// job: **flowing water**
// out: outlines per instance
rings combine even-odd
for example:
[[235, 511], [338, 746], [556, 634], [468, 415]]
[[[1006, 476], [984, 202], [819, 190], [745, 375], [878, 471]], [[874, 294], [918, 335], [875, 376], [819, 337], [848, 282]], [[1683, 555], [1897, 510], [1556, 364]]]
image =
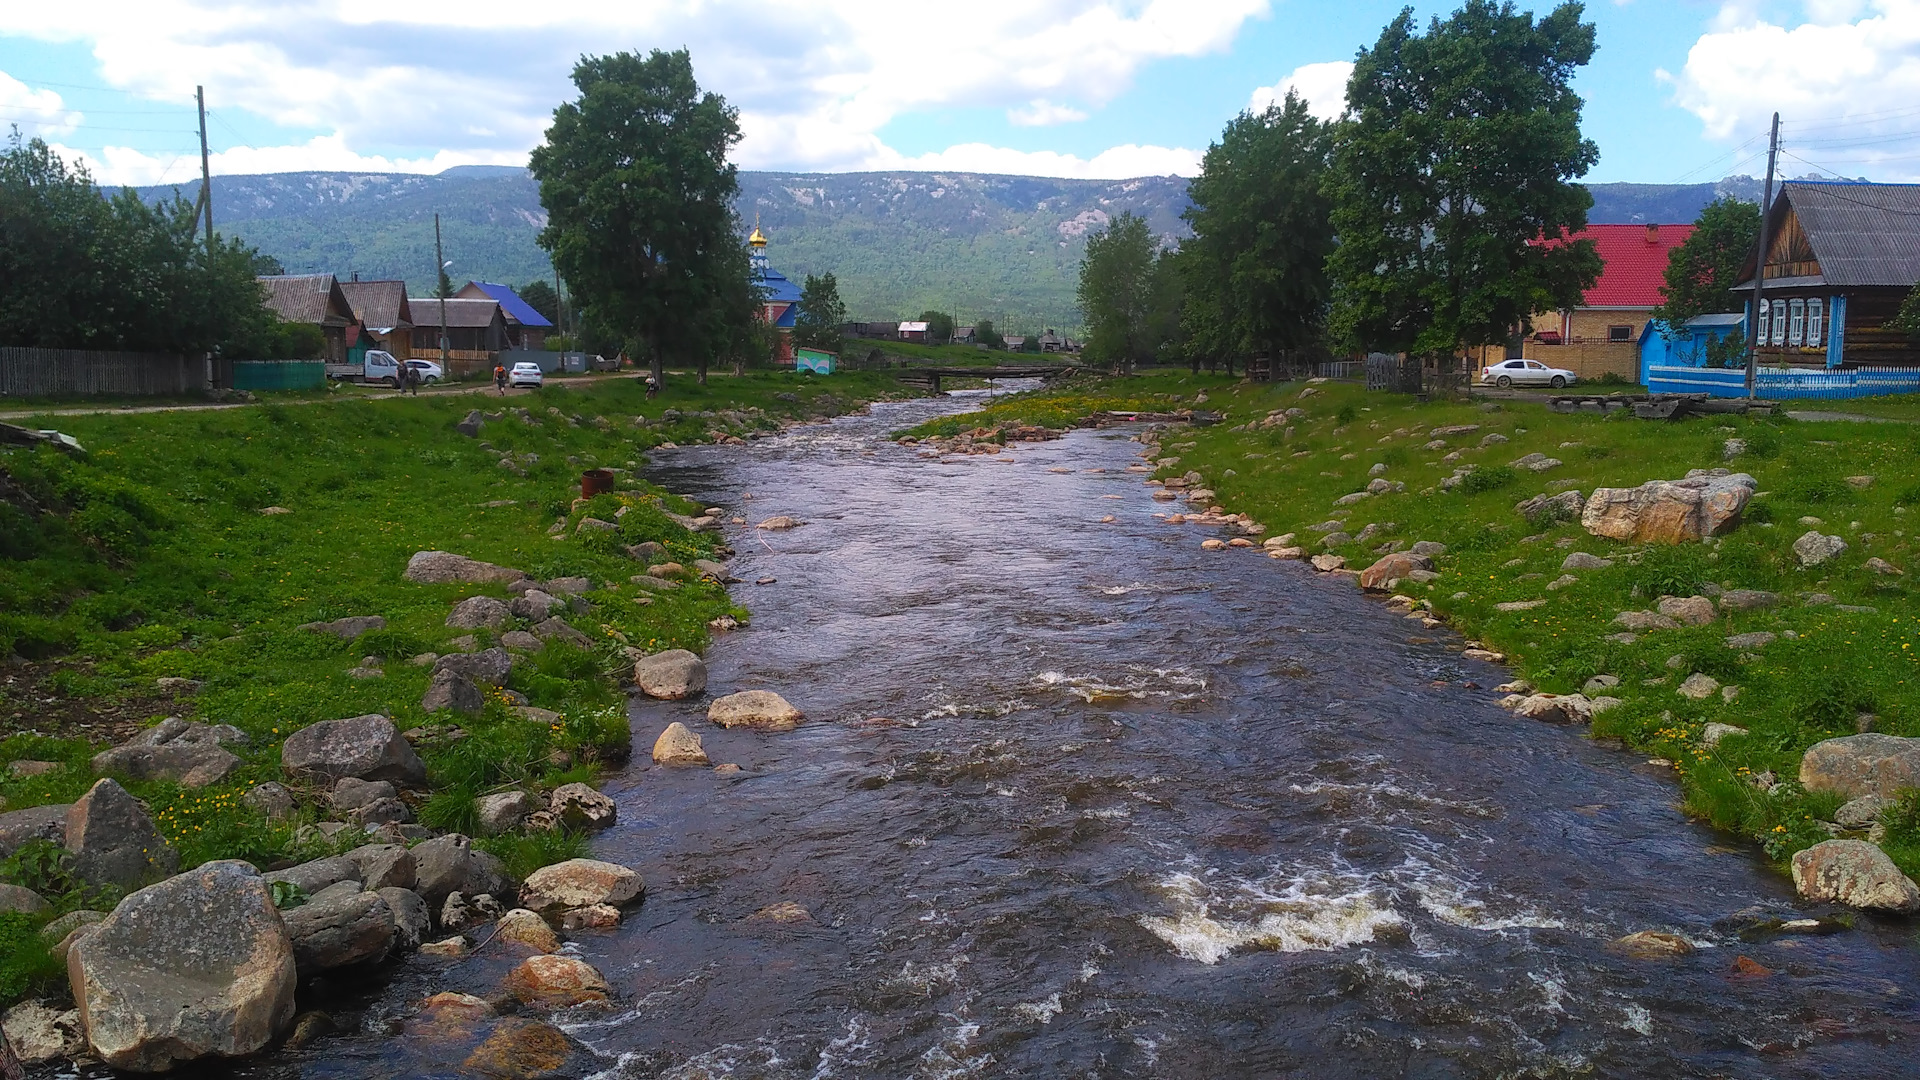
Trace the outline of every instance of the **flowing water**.
[[[701, 703], [634, 702], [635, 762], [607, 784], [620, 810], [597, 855], [642, 869], [649, 894], [618, 930], [578, 935], [571, 948], [607, 973], [621, 1004], [562, 1017], [561, 1026], [601, 1056], [583, 1075], [628, 1078], [1022, 1077], [1884, 1077], [1920, 1074], [1920, 979], [1910, 925], [1867, 918], [1844, 934], [1741, 939], [1727, 917], [1756, 906], [1792, 913], [1792, 888], [1744, 847], [1683, 820], [1670, 775], [1567, 730], [1514, 720], [1483, 690], [1506, 677], [1333, 579], [1249, 552], [1202, 552], [1195, 528], [1160, 524], [1125, 431], [1081, 432], [993, 457], [930, 461], [885, 434], [957, 405], [951, 400], [891, 405], [740, 448], [698, 447], [663, 455], [653, 478], [751, 520], [788, 513], [809, 523], [788, 533], [740, 531], [734, 568], [754, 624], [714, 642], [709, 690], [776, 689], [807, 712], [808, 724], [778, 736], [712, 727]], [[386, 1037], [422, 989], [491, 990], [506, 961], [485, 958], [403, 979], [372, 997], [354, 1033], [246, 1069], [247, 1074], [327, 1077], [466, 1075], [432, 1042]], [[736, 774], [652, 767], [645, 750], [669, 721], [684, 720]], [[1607, 948], [1618, 936], [1647, 928], [1679, 932], [1699, 948], [1683, 959], [1631, 960]], [[805, 908], [804, 921], [754, 916], [779, 903]], [[1735, 974], [1742, 955], [1773, 974]]]

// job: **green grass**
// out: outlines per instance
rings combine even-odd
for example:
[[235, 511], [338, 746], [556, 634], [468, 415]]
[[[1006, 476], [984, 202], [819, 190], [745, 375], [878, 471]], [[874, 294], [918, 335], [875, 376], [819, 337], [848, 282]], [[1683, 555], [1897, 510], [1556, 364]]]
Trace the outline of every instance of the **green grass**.
[[[1920, 737], [1920, 617], [1908, 576], [1877, 576], [1862, 565], [1871, 556], [1920, 575], [1914, 531], [1920, 524], [1920, 430], [1896, 425], [1711, 416], [1672, 423], [1634, 420], [1629, 415], [1555, 414], [1536, 403], [1420, 402], [1340, 383], [1319, 384], [1303, 399], [1301, 384], [1260, 386], [1159, 377], [1093, 381], [998, 402], [983, 414], [945, 418], [912, 434], [951, 433], [994, 422], [1030, 418], [1051, 421], [1121, 401], [1165, 401], [1164, 394], [1206, 390], [1225, 423], [1171, 433], [1163, 444], [1180, 462], [1160, 475], [1198, 471], [1223, 505], [1317, 550], [1319, 535], [1306, 527], [1338, 513], [1333, 500], [1364, 488], [1376, 462], [1407, 489], [1348, 506], [1342, 531], [1356, 535], [1368, 524], [1392, 525], [1383, 538], [1333, 549], [1357, 568], [1370, 564], [1382, 539], [1448, 543], [1438, 582], [1402, 590], [1429, 603], [1465, 635], [1507, 654], [1516, 673], [1548, 692], [1573, 693], [1597, 673], [1617, 675], [1625, 705], [1599, 716], [1592, 731], [1672, 762], [1689, 814], [1758, 840], [1777, 861], [1829, 835], [1815, 823], [1833, 810], [1833, 797], [1806, 793], [1797, 783], [1800, 755], [1814, 741], [1854, 733], [1857, 712], [1878, 713], [1878, 731]], [[1760, 489], [1740, 528], [1708, 544], [1650, 548], [1591, 537], [1576, 521], [1526, 520], [1514, 504], [1549, 490], [1624, 487], [1722, 465], [1755, 475]], [[1662, 594], [1692, 595], [1709, 586], [1775, 590], [1785, 601], [1778, 609], [1731, 614], [1706, 627], [1645, 633], [1630, 645], [1609, 639], [1617, 612], [1650, 609]], [[1845, 537], [1849, 550], [1827, 566], [1802, 570], [1790, 550], [1805, 515], [1824, 519], [1819, 531]], [[1909, 874], [1920, 875], [1919, 811], [1890, 824], [1886, 849]], [[1737, 700], [1688, 701], [1674, 689], [1693, 670], [1741, 688]], [[1578, 572], [1571, 587], [1547, 591], [1572, 550], [1613, 558], [1612, 569]], [[1725, 645], [1727, 635], [1754, 630], [1798, 633], [1744, 656]], [[1705, 749], [1699, 735], [1707, 722], [1733, 723], [1750, 731]], [[1920, 411], [1920, 400], [1840, 402], [1850, 411]], [[1461, 424], [1480, 426], [1429, 451], [1430, 428]], [[1851, 613], [1801, 602], [1814, 591], [1874, 612]], [[1536, 451], [1563, 464], [1537, 474], [1510, 463]], [[1769, 796], [1748, 781], [1768, 770], [1784, 783]], [[1451, 492], [1438, 484], [1464, 463], [1478, 466]], [[1500, 613], [1495, 604], [1539, 598], [1547, 607]], [[1723, 446], [1732, 436], [1746, 440], [1747, 452], [1724, 461]], [[1271, 411], [1293, 407], [1307, 415], [1265, 426]], [[1863, 490], [1845, 478], [1873, 475]], [[1510, 441], [1479, 446], [1493, 432]]]
[[[450, 606], [469, 595], [507, 596], [502, 586], [408, 584], [400, 575], [415, 550], [445, 550], [519, 568], [537, 578], [587, 576], [591, 613], [563, 615], [594, 642], [585, 650], [554, 643], [514, 669], [508, 687], [562, 718], [551, 725], [523, 719], [495, 692], [478, 718], [457, 718], [466, 738], [419, 743], [434, 793], [419, 815], [430, 824], [472, 832], [473, 798], [515, 784], [536, 791], [593, 776], [628, 753], [630, 736], [615, 678], [631, 666], [622, 649], [705, 648], [711, 618], [741, 612], [718, 583], [687, 580], [676, 590], [647, 594], [627, 580], [642, 570], [623, 546], [653, 540], [680, 562], [714, 555], [718, 534], [687, 532], [667, 514], [698, 514], [700, 507], [636, 479], [576, 507], [583, 468], [639, 468], [648, 447], [777, 428], [781, 418], [833, 415], [899, 389], [887, 376], [853, 373], [824, 379], [763, 372], [743, 379], [677, 380], [653, 403], [634, 379], [609, 379], [502, 401], [482, 396], [281, 404], [217, 411], [62, 417], [61, 427], [89, 449], [79, 460], [42, 448], [0, 450], [0, 475], [48, 513], [38, 517], [0, 498], [0, 653], [30, 660], [57, 712], [136, 708], [240, 727], [253, 739], [230, 781], [196, 791], [161, 782], [122, 781], [145, 802], [186, 869], [213, 858], [243, 858], [262, 866], [314, 853], [294, 845], [297, 827], [325, 816], [311, 790], [295, 820], [271, 824], [239, 801], [249, 786], [279, 779], [280, 742], [312, 722], [380, 711], [405, 729], [449, 720], [420, 710], [430, 669], [408, 663], [418, 653], [453, 651], [464, 631], [443, 625]], [[42, 719], [46, 701], [18, 693], [0, 698], [0, 764], [26, 758], [63, 763], [43, 776], [0, 775], [5, 810], [72, 801], [94, 782], [88, 758], [103, 747]], [[584, 840], [562, 834], [485, 840], [520, 872], [583, 850]], [[0, 878], [51, 891], [57, 910], [112, 899], [80, 896], [50, 865], [0, 865]], [[0, 1004], [33, 978], [37, 957], [16, 933], [0, 955]], [[388, 627], [352, 642], [296, 629], [302, 623], [370, 613], [386, 617]], [[469, 409], [527, 408], [536, 421], [489, 420], [477, 439], [453, 430]], [[156, 678], [199, 679], [199, 691], [171, 700], [156, 692]], [[359, 681], [347, 675], [367, 655], [383, 657], [384, 677]], [[586, 516], [619, 522], [615, 533], [574, 533]], [[526, 475], [497, 464], [511, 452]]]

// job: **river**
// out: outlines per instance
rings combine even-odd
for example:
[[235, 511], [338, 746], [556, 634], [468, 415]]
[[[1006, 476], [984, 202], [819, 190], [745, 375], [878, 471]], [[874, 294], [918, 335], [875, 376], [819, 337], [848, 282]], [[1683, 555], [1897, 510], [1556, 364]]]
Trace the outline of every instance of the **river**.
[[[1914, 1074], [1920, 979], [1910, 924], [1867, 918], [1835, 935], [1738, 937], [1736, 912], [1795, 912], [1791, 886], [1749, 849], [1683, 819], [1666, 771], [1562, 729], [1517, 720], [1493, 705], [1503, 670], [1459, 659], [1458, 642], [1360, 597], [1350, 583], [1247, 551], [1203, 552], [1196, 529], [1159, 523], [1126, 431], [1088, 431], [992, 457], [931, 461], [885, 435], [957, 404], [952, 400], [899, 403], [741, 447], [691, 447], [659, 455], [652, 478], [753, 521], [786, 513], [809, 523], [790, 532], [739, 531], [734, 565], [753, 625], [714, 641], [709, 692], [773, 688], [806, 711], [809, 723], [778, 736], [712, 727], [700, 702], [634, 701], [635, 762], [605, 785], [619, 802], [619, 824], [596, 841], [597, 856], [641, 869], [649, 894], [617, 931], [578, 935], [574, 948], [608, 975], [622, 1002], [560, 1023], [599, 1054], [603, 1079], [878, 1077], [1884, 1077]], [[245, 1074], [332, 1077], [464, 1075], [432, 1049], [383, 1038], [425, 984], [413, 975], [375, 995], [360, 1029], [244, 1069]], [[652, 767], [645, 750], [669, 721], [684, 720], [736, 774]], [[1699, 947], [1683, 958], [1634, 961], [1608, 948], [1621, 934], [1676, 931]], [[429, 984], [487, 993], [501, 963], [474, 960]], [[754, 916], [779, 903], [806, 909], [800, 922]], [[1742, 955], [1773, 974], [1735, 974]]]

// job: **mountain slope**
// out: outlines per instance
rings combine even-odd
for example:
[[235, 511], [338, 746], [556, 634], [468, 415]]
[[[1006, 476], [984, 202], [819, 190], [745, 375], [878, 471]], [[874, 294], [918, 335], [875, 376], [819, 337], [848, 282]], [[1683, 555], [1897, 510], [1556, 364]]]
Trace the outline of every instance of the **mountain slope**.
[[[1142, 215], [1154, 231], [1172, 241], [1185, 234], [1186, 181], [1176, 176], [1097, 181], [955, 173], [820, 174], [743, 172], [737, 209], [747, 228], [757, 219], [770, 238], [769, 260], [791, 278], [833, 271], [852, 318], [907, 317], [933, 307], [955, 312], [963, 322], [987, 316], [1015, 331], [1078, 324], [1073, 289], [1086, 235], [1126, 209]], [[278, 258], [289, 271], [404, 279], [424, 295], [434, 278], [434, 214], [438, 211], [450, 277], [515, 283], [551, 276], [550, 264], [534, 238], [547, 221], [535, 183], [523, 168], [469, 166], [433, 175], [316, 172], [216, 177], [213, 182], [216, 226]], [[1724, 193], [1758, 201], [1759, 182], [1735, 176], [1715, 185], [1592, 184], [1594, 223], [1691, 222], [1706, 203]], [[172, 194], [169, 187], [141, 189], [148, 198]]]

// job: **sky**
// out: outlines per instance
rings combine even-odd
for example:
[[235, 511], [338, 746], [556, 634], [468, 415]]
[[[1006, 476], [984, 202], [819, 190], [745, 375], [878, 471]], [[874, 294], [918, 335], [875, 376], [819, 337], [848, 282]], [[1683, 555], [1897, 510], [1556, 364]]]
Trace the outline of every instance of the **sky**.
[[[459, 164], [523, 165], [558, 103], [572, 96], [569, 71], [582, 54], [687, 47], [701, 83], [738, 107], [744, 136], [733, 157], [742, 168], [781, 171], [934, 170], [1106, 178], [1197, 173], [1202, 154], [1230, 118], [1296, 88], [1321, 116], [1337, 115], [1350, 63], [1401, 7], [1373, 0], [796, 0], [774, 3], [733, 0], [473, 0], [443, 8], [359, 0], [77, 0], [52, 4], [14, 0], [0, 26], [0, 121], [85, 161], [104, 184], [194, 183], [200, 170], [194, 86], [205, 85], [215, 174], [324, 170], [435, 172]], [[1585, 14], [1598, 28], [1598, 54], [1575, 82], [1586, 101], [1583, 128], [1602, 151], [1590, 182], [1696, 183], [1763, 171], [1770, 113], [1783, 114], [1783, 173], [1920, 181], [1920, 0], [1595, 0]], [[1421, 23], [1459, 4], [1414, 4]]]

